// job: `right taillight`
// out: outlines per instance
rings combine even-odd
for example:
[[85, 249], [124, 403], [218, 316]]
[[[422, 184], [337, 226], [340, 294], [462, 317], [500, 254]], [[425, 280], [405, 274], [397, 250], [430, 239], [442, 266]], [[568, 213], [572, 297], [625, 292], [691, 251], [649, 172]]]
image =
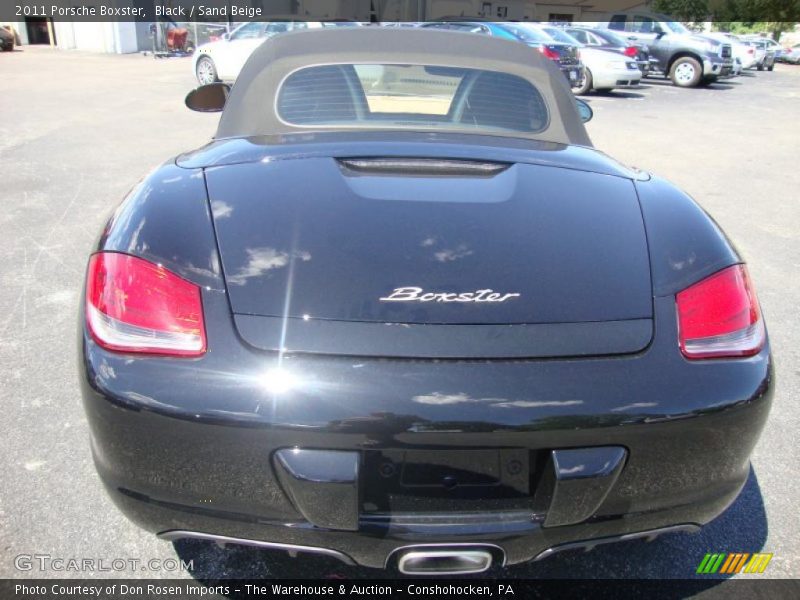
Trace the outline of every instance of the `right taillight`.
[[86, 288], [86, 320], [91, 335], [100, 346], [113, 351], [186, 357], [202, 355], [206, 350], [206, 340], [200, 288], [159, 265], [137, 257], [113, 252], [101, 252], [92, 256], [89, 263]]
[[750, 356], [758, 353], [764, 345], [766, 334], [757, 298], [745, 265], [735, 265], [716, 273], [680, 292], [676, 296], [679, 342], [682, 355], [691, 359]]
[[557, 52], [551, 49], [546, 46], [541, 46], [539, 49], [542, 54], [547, 58], [554, 60], [559, 60], [560, 56]]
[[638, 53], [638, 52], [637, 48], [633, 46], [628, 46], [630, 47], [626, 47], [623, 54], [629, 57], [636, 57]]

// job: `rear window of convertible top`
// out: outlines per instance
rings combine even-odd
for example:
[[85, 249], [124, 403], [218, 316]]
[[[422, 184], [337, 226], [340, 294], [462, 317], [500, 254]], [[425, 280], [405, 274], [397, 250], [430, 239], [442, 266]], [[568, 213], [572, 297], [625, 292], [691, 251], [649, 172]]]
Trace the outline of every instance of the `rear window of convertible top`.
[[335, 127], [344, 128], [464, 130], [479, 132], [518, 132], [526, 134], [542, 132], [548, 125], [547, 106], [541, 94], [531, 82], [516, 75], [495, 71], [426, 65], [382, 64], [336, 64], [306, 67], [292, 73], [285, 78], [278, 92], [276, 109], [280, 119], [289, 124], [302, 127]]

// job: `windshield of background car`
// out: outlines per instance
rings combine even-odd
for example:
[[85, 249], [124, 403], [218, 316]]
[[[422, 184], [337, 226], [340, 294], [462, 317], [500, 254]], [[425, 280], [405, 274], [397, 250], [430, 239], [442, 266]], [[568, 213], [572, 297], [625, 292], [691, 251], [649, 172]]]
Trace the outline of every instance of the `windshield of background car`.
[[495, 71], [426, 65], [382, 64], [331, 64], [303, 68], [288, 75], [281, 85], [276, 99], [276, 110], [279, 118], [289, 124], [302, 127], [325, 128], [391, 129], [465, 131], [479, 133], [503, 132], [536, 133], [546, 130], [549, 122], [547, 106], [538, 89], [528, 80], [515, 75]]
[[258, 22], [249, 22], [251, 23], [246, 23], [237, 28], [231, 35], [231, 40], [252, 39], [262, 37], [265, 33], [265, 27], [264, 23]]
[[690, 33], [689, 29], [682, 24], [678, 22], [672, 21], [665, 21], [665, 24], [670, 28], [673, 33], [682, 34]]

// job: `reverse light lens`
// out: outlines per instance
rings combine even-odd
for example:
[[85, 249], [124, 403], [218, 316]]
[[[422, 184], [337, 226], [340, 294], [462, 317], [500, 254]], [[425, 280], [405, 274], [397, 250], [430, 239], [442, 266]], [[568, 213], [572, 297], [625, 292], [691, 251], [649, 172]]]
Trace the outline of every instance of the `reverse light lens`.
[[88, 270], [86, 292], [86, 317], [90, 334], [99, 345], [109, 350], [173, 356], [200, 356], [207, 350], [200, 288], [160, 266], [140, 258], [118, 253], [98, 253], [91, 257]]
[[745, 266], [736, 265], [718, 272], [680, 292], [676, 297], [680, 349], [684, 356], [691, 359], [723, 357], [738, 357], [755, 355], [761, 350], [765, 342], [766, 334], [756, 295]]

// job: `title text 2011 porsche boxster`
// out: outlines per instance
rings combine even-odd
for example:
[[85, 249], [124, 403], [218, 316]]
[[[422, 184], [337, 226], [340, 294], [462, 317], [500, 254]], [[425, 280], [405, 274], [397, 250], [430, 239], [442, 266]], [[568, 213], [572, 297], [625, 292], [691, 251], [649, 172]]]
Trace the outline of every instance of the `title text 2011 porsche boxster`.
[[589, 108], [575, 100], [558, 68], [523, 45], [454, 32], [362, 28], [291, 33], [266, 41], [250, 58], [232, 90], [218, 83], [196, 89], [186, 100], [195, 109], [224, 109], [214, 141], [160, 166], [131, 192], [107, 224], [89, 261], [80, 331], [82, 387], [97, 470], [116, 504], [135, 522], [167, 539], [190, 537], [328, 554], [345, 562], [411, 573], [466, 573], [547, 556], [563, 548], [697, 528], [719, 515], [736, 497], [749, 474], [749, 458], [771, 405], [772, 366], [764, 322], [744, 262], [714, 222], [689, 197], [661, 179], [625, 167], [592, 148], [579, 113]]

